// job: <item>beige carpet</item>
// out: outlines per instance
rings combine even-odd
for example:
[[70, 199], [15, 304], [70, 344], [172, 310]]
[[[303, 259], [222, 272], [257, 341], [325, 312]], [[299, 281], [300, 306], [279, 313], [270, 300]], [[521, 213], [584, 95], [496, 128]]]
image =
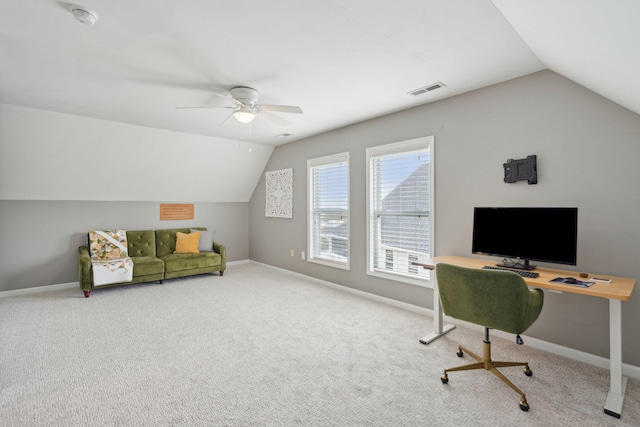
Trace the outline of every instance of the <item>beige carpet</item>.
[[528, 359], [534, 376], [526, 377], [519, 368], [503, 368], [503, 372], [526, 393], [531, 409], [525, 413], [518, 408], [518, 395], [485, 370], [450, 374], [447, 386], [439, 382], [442, 368], [470, 362], [455, 355], [456, 343], [463, 342], [472, 350], [481, 351], [482, 332], [459, 328], [427, 347], [417, 341], [432, 329], [431, 318], [368, 300], [254, 264], [233, 265], [224, 276], [206, 276], [96, 291], [86, 300], [78, 288], [0, 298], [0, 426], [433, 426], [444, 425], [467, 426], [567, 426], [640, 425], [640, 381], [630, 378], [621, 420], [603, 414], [603, 406], [608, 388], [608, 371], [493, 337], [493, 359]]

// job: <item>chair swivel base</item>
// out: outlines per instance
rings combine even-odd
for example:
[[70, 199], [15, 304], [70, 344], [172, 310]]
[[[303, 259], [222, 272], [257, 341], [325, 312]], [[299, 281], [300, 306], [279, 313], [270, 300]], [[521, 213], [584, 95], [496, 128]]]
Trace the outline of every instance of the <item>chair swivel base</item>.
[[529, 405], [523, 392], [510, 381], [500, 372], [496, 369], [499, 367], [524, 366], [524, 373], [528, 376], [532, 376], [532, 372], [527, 362], [491, 361], [491, 342], [484, 340], [483, 345], [484, 354], [482, 358], [460, 345], [457, 353], [458, 357], [462, 357], [465, 351], [478, 362], [453, 368], [445, 369], [441, 379], [442, 383], [448, 384], [448, 372], [457, 371], [481, 369], [489, 370], [520, 395], [521, 397], [519, 404], [521, 410], [525, 411], [529, 411]]

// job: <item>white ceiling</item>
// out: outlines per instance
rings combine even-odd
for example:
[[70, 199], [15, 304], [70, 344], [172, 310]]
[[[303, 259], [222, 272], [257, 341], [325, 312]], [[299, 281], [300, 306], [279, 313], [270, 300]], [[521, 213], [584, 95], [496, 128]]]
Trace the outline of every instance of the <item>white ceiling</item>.
[[[73, 20], [68, 3], [52, 0], [4, 0], [0, 17], [0, 102], [162, 129], [272, 145], [282, 144], [545, 69], [552, 70], [640, 114], [640, 26], [635, 22], [640, 15], [640, 0], [269, 0], [134, 0], [120, 1], [82, 0], [79, 4], [98, 13], [99, 21], [90, 27]], [[260, 102], [301, 106], [305, 115], [277, 114], [293, 123], [285, 128], [259, 117], [250, 125], [239, 125], [233, 118], [222, 125], [230, 109], [175, 109], [179, 106], [211, 104], [228, 105], [211, 91], [226, 91], [237, 85], [253, 87], [261, 92]], [[447, 86], [417, 97], [408, 96], [407, 92], [440, 81]], [[285, 132], [292, 135], [286, 138], [274, 138]]]

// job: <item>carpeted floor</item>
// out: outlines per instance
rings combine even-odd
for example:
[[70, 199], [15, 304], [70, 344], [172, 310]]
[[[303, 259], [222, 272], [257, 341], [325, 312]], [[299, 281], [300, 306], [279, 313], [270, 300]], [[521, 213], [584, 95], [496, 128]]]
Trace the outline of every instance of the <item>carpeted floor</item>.
[[450, 374], [447, 386], [439, 382], [443, 368], [470, 362], [455, 355], [458, 341], [481, 354], [482, 333], [460, 327], [426, 347], [417, 340], [433, 329], [431, 318], [351, 295], [253, 263], [231, 266], [223, 277], [206, 276], [94, 291], [87, 300], [79, 289], [68, 289], [0, 298], [0, 425], [5, 426], [463, 426], [575, 426], [640, 425], [640, 381], [630, 378], [621, 420], [602, 413], [608, 387], [608, 371], [498, 338], [492, 338], [494, 360], [529, 360], [534, 376], [526, 377], [520, 368], [505, 368], [501, 371], [526, 393], [531, 408], [529, 412], [519, 410], [517, 394], [485, 370]]

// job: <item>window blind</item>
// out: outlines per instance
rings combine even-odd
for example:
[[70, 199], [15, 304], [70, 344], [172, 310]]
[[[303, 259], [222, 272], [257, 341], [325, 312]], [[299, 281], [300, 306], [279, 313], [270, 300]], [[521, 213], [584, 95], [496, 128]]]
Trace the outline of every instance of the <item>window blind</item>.
[[348, 153], [308, 161], [308, 171], [310, 186], [309, 226], [309, 251], [308, 260], [313, 261], [348, 266], [349, 258], [349, 174]]
[[375, 155], [369, 156], [370, 166], [370, 235], [372, 264], [373, 270], [405, 275], [417, 275], [418, 271], [410, 262], [430, 255], [430, 169], [431, 165], [429, 148], [419, 149], [414, 148]]

